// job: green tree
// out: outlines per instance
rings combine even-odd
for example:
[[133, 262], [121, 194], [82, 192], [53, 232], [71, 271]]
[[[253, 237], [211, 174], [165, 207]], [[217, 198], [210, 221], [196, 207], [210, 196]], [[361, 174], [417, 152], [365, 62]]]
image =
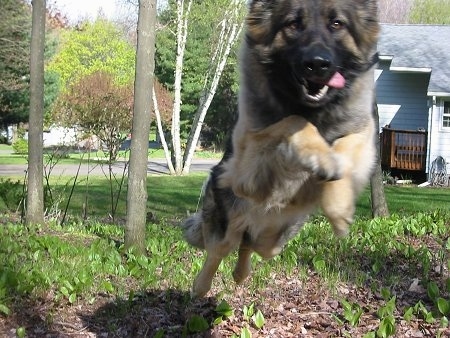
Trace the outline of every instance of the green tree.
[[109, 164], [115, 161], [118, 153], [119, 147], [131, 130], [133, 95], [131, 83], [124, 85], [120, 85], [115, 82], [112, 75], [103, 71], [98, 71], [82, 78], [74, 84], [71, 84], [61, 96], [55, 110], [55, 117], [63, 126], [78, 126], [85, 134], [92, 135], [96, 135], [108, 151]]
[[[19, 0], [1, 0], [0, 5], [0, 123], [1, 127], [28, 121], [30, 95], [29, 90], [29, 83], [30, 77], [29, 70], [31, 27], [31, 8], [27, 1]], [[46, 28], [44, 60], [49, 60], [55, 52], [58, 44], [58, 32], [65, 24], [58, 15], [54, 16], [46, 11]], [[56, 73], [44, 72], [44, 110], [48, 114], [59, 90], [59, 81]]]
[[31, 20], [31, 7], [22, 0], [2, 0], [0, 3], [0, 124], [5, 125], [26, 121], [28, 117], [29, 91], [28, 87], [29, 81], [29, 71]]
[[420, 24], [441, 24], [446, 25], [450, 24], [450, 0], [414, 0], [413, 5], [410, 12], [409, 19], [410, 23]]
[[58, 74], [61, 86], [62, 93], [67, 89], [69, 85], [75, 83], [84, 77], [98, 71], [106, 72], [112, 75], [116, 83], [120, 85], [129, 83], [133, 80], [134, 72], [134, 66], [135, 50], [126, 40], [121, 29], [105, 19], [100, 19], [93, 23], [88, 22], [81, 24], [81, 26], [67, 31], [62, 35], [60, 48], [48, 66], [48, 70]]

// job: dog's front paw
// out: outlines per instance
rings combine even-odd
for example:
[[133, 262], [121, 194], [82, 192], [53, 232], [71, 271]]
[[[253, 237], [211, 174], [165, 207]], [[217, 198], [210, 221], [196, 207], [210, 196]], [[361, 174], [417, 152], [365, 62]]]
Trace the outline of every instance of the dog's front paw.
[[294, 143], [281, 143], [278, 149], [281, 155], [286, 167], [297, 167], [297, 169], [308, 171], [321, 180], [326, 181], [339, 180], [342, 176], [343, 172], [344, 158], [338, 154], [334, 153], [331, 148], [327, 146], [315, 147], [302, 147]]
[[323, 181], [332, 181], [337, 180], [341, 178], [343, 173], [342, 171], [344, 159], [340, 155], [330, 152], [326, 154], [316, 153], [318, 154], [309, 154], [309, 156], [301, 156], [301, 161], [305, 168], [309, 169], [317, 178]]

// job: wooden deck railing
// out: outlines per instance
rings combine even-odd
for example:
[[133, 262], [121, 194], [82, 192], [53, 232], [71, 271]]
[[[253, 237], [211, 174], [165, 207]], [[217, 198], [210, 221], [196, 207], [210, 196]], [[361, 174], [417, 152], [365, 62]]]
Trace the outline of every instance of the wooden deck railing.
[[387, 128], [383, 128], [380, 141], [381, 149], [381, 163], [383, 167], [390, 169], [410, 170], [419, 171], [425, 171], [427, 150], [427, 132], [404, 130], [398, 130]]

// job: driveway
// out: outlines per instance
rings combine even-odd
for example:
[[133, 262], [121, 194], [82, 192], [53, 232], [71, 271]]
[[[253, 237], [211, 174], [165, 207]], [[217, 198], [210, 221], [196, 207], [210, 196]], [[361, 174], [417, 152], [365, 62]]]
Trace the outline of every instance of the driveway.
[[[103, 175], [108, 173], [108, 166], [104, 164], [103, 165], [97, 164], [88, 166], [87, 164], [83, 163], [80, 168], [78, 164], [58, 164], [52, 169], [51, 174], [54, 175], [61, 175], [74, 176], [79, 169], [79, 175]], [[220, 161], [217, 159], [194, 159], [192, 163], [190, 172], [207, 172]], [[157, 174], [168, 175], [169, 171], [165, 159], [153, 159], [148, 162], [148, 174]], [[0, 176], [11, 176], [24, 175], [27, 168], [27, 164], [19, 165], [12, 165], [0, 164]], [[118, 162], [113, 165], [113, 172], [117, 174], [123, 173], [125, 162]]]

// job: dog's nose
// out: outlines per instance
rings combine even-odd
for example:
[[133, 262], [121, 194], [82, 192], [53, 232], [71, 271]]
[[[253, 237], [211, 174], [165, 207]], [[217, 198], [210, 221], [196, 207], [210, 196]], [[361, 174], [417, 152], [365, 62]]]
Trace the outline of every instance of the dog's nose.
[[303, 52], [302, 59], [300, 65], [302, 69], [303, 76], [307, 79], [311, 81], [320, 83], [325, 82], [332, 76], [335, 70], [335, 66], [332, 53], [324, 44], [320, 43], [314, 43]]
[[329, 77], [332, 71], [333, 65], [329, 58], [323, 55], [316, 55], [303, 61], [303, 70], [306, 77], [321, 79], [325, 79]]

